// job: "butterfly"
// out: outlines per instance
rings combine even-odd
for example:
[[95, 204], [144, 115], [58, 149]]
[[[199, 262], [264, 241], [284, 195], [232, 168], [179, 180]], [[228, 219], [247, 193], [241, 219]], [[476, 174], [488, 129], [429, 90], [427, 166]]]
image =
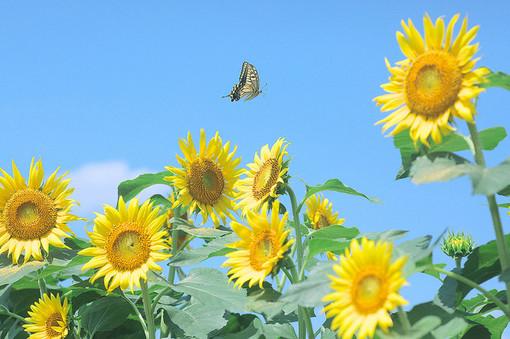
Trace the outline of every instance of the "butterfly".
[[262, 92], [259, 87], [259, 76], [257, 71], [255, 67], [251, 64], [244, 60], [241, 70], [238, 83], [234, 85], [230, 93], [223, 98], [229, 97], [232, 102], [237, 101], [244, 97], [246, 101], [253, 99], [257, 96]]

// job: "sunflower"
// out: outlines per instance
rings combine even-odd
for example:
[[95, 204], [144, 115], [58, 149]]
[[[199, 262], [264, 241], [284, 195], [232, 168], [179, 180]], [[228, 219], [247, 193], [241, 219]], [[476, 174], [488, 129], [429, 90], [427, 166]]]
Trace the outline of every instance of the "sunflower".
[[247, 164], [249, 169], [245, 170], [246, 177], [238, 181], [236, 188], [238, 201], [236, 208], [242, 209], [244, 215], [251, 210], [260, 211], [261, 207], [268, 204], [268, 202], [277, 198], [279, 194], [279, 186], [285, 182], [288, 170], [284, 158], [287, 154], [286, 149], [288, 145], [284, 138], [279, 138], [270, 149], [268, 145], [263, 146], [260, 151], [260, 156], [256, 152], [253, 163]]
[[180, 138], [179, 145], [184, 157], [177, 155], [177, 160], [182, 168], [169, 166], [165, 169], [174, 174], [164, 178], [175, 187], [178, 197], [172, 208], [183, 206], [188, 209], [189, 213], [200, 212], [204, 224], [210, 216], [216, 226], [221, 221], [226, 222], [226, 217], [232, 218], [233, 204], [232, 200], [234, 195], [233, 188], [240, 175], [242, 170], [238, 169], [241, 159], [234, 157], [237, 147], [230, 151], [230, 142], [223, 143], [218, 131], [207, 143], [205, 131], [201, 128], [200, 135], [200, 146], [197, 152], [190, 132], [186, 140]]
[[167, 234], [163, 227], [167, 219], [167, 214], [159, 214], [159, 207], [154, 208], [150, 201], [146, 201], [140, 207], [137, 199], [132, 199], [128, 207], [121, 196], [118, 202], [118, 209], [108, 205], [104, 206], [104, 215], [98, 213], [94, 221], [94, 228], [92, 232], [87, 232], [94, 246], [80, 251], [80, 255], [94, 257], [83, 266], [82, 270], [100, 268], [91, 278], [92, 283], [100, 277], [104, 277], [104, 286], [109, 292], [120, 286], [123, 291], [129, 287], [132, 291], [135, 286], [140, 288], [140, 278], [147, 280], [147, 274], [148, 270], [161, 271], [162, 269], [156, 262], [168, 259], [171, 255], [167, 253], [169, 246], [165, 238]]
[[258, 283], [261, 288], [266, 277], [271, 273], [278, 263], [284, 256], [294, 241], [287, 239], [290, 231], [285, 229], [288, 216], [287, 212], [280, 218], [278, 213], [279, 209], [279, 202], [275, 201], [275, 205], [270, 214], [268, 216], [267, 205], [262, 206], [261, 214], [251, 211], [247, 211], [247, 218], [249, 227], [232, 220], [231, 226], [235, 233], [242, 239], [227, 246], [236, 250], [225, 255], [229, 258], [223, 263], [222, 267], [230, 267], [228, 274], [230, 277], [230, 281], [236, 279], [235, 285], [241, 287], [244, 283], [248, 281], [250, 287]]
[[306, 211], [306, 215], [308, 218], [314, 229], [318, 229], [332, 225], [341, 225], [344, 223], [345, 219], [338, 217], [338, 212], [333, 213], [332, 207], [332, 203], [326, 198], [322, 196], [318, 195], [311, 195], [306, 201], [307, 210]]
[[68, 333], [68, 317], [69, 307], [67, 298], [66, 297], [62, 303], [59, 295], [45, 294], [36, 302], [30, 306], [29, 317], [25, 318], [26, 322], [23, 326], [26, 332], [31, 333], [28, 339], [48, 339], [65, 338]]
[[25, 264], [33, 257], [37, 260], [43, 260], [43, 253], [41, 248], [49, 254], [49, 245], [62, 248], [67, 248], [62, 239], [70, 237], [72, 232], [66, 224], [71, 221], [81, 219], [70, 213], [71, 209], [75, 204], [74, 200], [69, 198], [74, 189], [68, 187], [70, 180], [65, 178], [66, 174], [57, 176], [58, 169], [51, 174], [44, 183], [44, 170], [40, 160], [36, 162], [32, 159], [27, 183], [14, 162], [12, 162], [13, 176], [9, 175], [6, 171], [0, 168], [1, 175], [0, 180], [0, 254], [5, 252], [12, 257], [13, 264], [18, 262], [23, 252]]
[[449, 22], [446, 28], [443, 18], [438, 18], [434, 24], [428, 14], [424, 18], [424, 39], [409, 19], [407, 24], [402, 20], [403, 33], [397, 31], [397, 40], [406, 59], [399, 62], [393, 68], [386, 59], [386, 64], [390, 74], [389, 82], [381, 86], [388, 93], [375, 98], [376, 105], [381, 105], [381, 112], [395, 111], [377, 123], [384, 123], [383, 131], [395, 126], [390, 135], [394, 135], [406, 129], [410, 129], [410, 136], [415, 142], [419, 141], [429, 146], [429, 136], [437, 144], [441, 142], [442, 136], [456, 129], [449, 124], [456, 117], [473, 123], [475, 111], [473, 101], [483, 90], [478, 85], [485, 81], [484, 77], [489, 71], [485, 68], [474, 69], [479, 58], [473, 58], [478, 49], [478, 44], [470, 44], [478, 33], [479, 25], [468, 30], [468, 21], [465, 17], [455, 40], [453, 35], [455, 26], [459, 18], [458, 13]]
[[343, 338], [352, 338], [357, 330], [357, 338], [373, 337], [377, 326], [385, 331], [394, 324], [388, 312], [399, 306], [407, 304], [406, 300], [397, 292], [406, 282], [402, 275], [402, 269], [408, 257], [401, 257], [394, 262], [390, 262], [392, 254], [392, 244], [387, 242], [375, 242], [362, 237], [360, 245], [356, 239], [352, 240], [350, 246], [340, 258], [339, 263], [333, 266], [337, 276], [330, 276], [333, 292], [325, 296], [323, 300], [331, 303], [324, 308], [327, 318], [333, 317], [331, 328], [338, 331], [338, 335]]

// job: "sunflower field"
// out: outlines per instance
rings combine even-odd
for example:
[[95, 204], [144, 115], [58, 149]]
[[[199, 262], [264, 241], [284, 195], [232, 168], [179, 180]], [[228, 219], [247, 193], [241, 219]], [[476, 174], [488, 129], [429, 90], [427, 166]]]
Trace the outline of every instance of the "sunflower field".
[[[0, 169], [0, 338], [16, 339], [85, 338], [200, 338], [382, 338], [503, 338], [510, 319], [510, 236], [502, 230], [510, 203], [510, 157], [494, 167], [486, 167], [484, 152], [494, 150], [507, 135], [505, 127], [477, 126], [477, 100], [494, 87], [510, 90], [510, 75], [479, 65], [477, 34], [480, 27], [458, 14], [449, 18], [424, 16], [422, 25], [416, 26], [412, 20], [402, 21], [395, 40], [403, 55], [400, 61], [385, 60], [389, 78], [373, 101], [384, 117], [377, 122], [391, 139], [402, 160], [396, 178], [416, 185], [449, 181], [462, 176], [469, 178], [473, 194], [487, 197], [479, 212], [490, 214], [494, 241], [478, 244], [467, 231], [410, 237], [405, 230], [364, 231], [362, 227], [350, 227], [326, 196], [339, 194], [371, 204], [380, 202], [369, 192], [360, 192], [355, 184], [335, 177], [316, 185], [304, 184], [293, 168], [290, 140], [280, 135], [254, 151], [253, 160], [243, 165], [235, 141], [225, 141], [218, 132], [196, 128], [175, 138], [181, 152], [159, 172], [143, 174], [119, 183], [116, 205], [105, 204], [90, 221], [72, 211], [78, 206], [71, 178], [59, 169], [45, 173], [42, 161], [35, 157], [29, 165], [12, 160], [12, 167]], [[412, 275], [427, 275], [438, 281], [441, 286], [429, 302], [411, 305], [401, 293]], [[168, 188], [143, 200], [139, 194], [156, 185]], [[87, 237], [78, 237], [73, 230], [77, 225], [88, 228]], [[442, 251], [452, 262], [438, 262], [432, 254]], [[488, 280], [499, 279], [502, 289], [488, 288]], [[464, 136], [457, 129], [466, 124], [469, 134]]]

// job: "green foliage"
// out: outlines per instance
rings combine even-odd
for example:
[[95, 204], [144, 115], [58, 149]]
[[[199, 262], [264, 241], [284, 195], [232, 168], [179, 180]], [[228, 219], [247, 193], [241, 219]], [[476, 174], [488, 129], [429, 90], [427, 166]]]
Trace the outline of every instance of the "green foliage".
[[[423, 146], [415, 146], [409, 135], [409, 131], [405, 130], [394, 136], [394, 146], [399, 149], [402, 161], [402, 166], [397, 175], [397, 179], [402, 179], [408, 177], [412, 166], [416, 159], [426, 155], [430, 161], [437, 159], [447, 159], [452, 161], [457, 165], [466, 164], [470, 162], [455, 152], [473, 150], [473, 145], [471, 139], [458, 133], [451, 133], [445, 136], [440, 144], [432, 144], [430, 148], [426, 148]], [[494, 127], [480, 131], [479, 135], [481, 146], [483, 150], [494, 150], [500, 142], [507, 136], [506, 130], [502, 127]]]
[[325, 191], [330, 191], [342, 193], [351, 195], [360, 196], [373, 202], [377, 202], [377, 199], [368, 197], [368, 196], [346, 185], [338, 179], [329, 179], [325, 183], [313, 186], [306, 185], [306, 192], [304, 197], [300, 205], [300, 209], [308, 198], [313, 195]]
[[312, 231], [307, 236], [305, 243], [305, 256], [308, 258], [314, 257], [319, 254], [329, 251], [339, 254], [349, 245], [350, 240], [357, 236], [359, 234], [359, 230], [354, 227], [350, 228], [339, 225], [332, 225], [327, 227]]
[[118, 185], [118, 195], [123, 197], [125, 201], [130, 200], [136, 196], [142, 191], [147, 188], [157, 184], [168, 185], [168, 182], [163, 179], [172, 174], [167, 171], [162, 171], [164, 172], [143, 174], [133, 179], [124, 181]]
[[181, 252], [174, 257], [170, 258], [170, 265], [179, 267], [191, 265], [196, 264], [207, 259], [218, 256], [223, 256], [229, 252], [233, 250], [224, 246], [228, 245], [240, 239], [233, 233], [212, 240], [201, 247], [195, 248], [185, 252]]
[[481, 87], [489, 88], [492, 87], [499, 87], [508, 90], [510, 90], [510, 75], [507, 74], [503, 72], [491, 72], [487, 77], [487, 82], [482, 84]]
[[85, 307], [80, 308], [78, 313], [81, 318], [81, 326], [93, 337], [96, 332], [101, 331], [108, 331], [117, 328], [124, 322], [131, 311], [130, 305], [121, 297], [104, 297], [91, 303]]

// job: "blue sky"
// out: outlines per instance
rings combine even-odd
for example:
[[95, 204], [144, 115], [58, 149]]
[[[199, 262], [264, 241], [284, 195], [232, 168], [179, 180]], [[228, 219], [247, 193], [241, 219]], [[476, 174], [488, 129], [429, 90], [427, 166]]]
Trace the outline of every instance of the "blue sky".
[[[5, 1], [0, 3], [0, 116], [2, 120], [0, 166], [9, 168], [12, 158], [25, 168], [33, 156], [42, 157], [47, 170], [60, 166], [76, 177], [77, 197], [85, 200], [81, 212], [87, 215], [104, 202], [112, 202], [117, 181], [147, 170], [159, 172], [165, 165], [175, 163], [177, 140], [191, 130], [196, 136], [202, 126], [211, 134], [218, 129], [223, 138], [237, 144], [244, 164], [251, 161], [254, 151], [284, 135], [290, 142], [291, 175], [312, 185], [335, 177], [365, 193], [379, 197], [383, 204], [373, 204], [356, 197], [328, 194], [348, 225], [369, 232], [392, 228], [411, 230], [411, 237], [426, 234], [437, 236], [446, 228], [470, 232], [479, 244], [494, 238], [485, 199], [471, 196], [469, 181], [462, 179], [444, 184], [416, 186], [408, 181], [393, 181], [400, 160], [390, 138], [384, 138], [375, 122], [383, 117], [371, 100], [382, 92], [378, 86], [387, 80], [384, 56], [393, 62], [403, 58], [394, 37], [402, 18], [412, 18], [419, 27], [424, 13], [448, 18], [458, 12], [469, 16], [471, 24], [481, 24], [479, 35], [481, 64], [495, 70], [510, 71], [508, 33], [510, 29], [510, 1], [447, 1], [377, 1], [360, 3], [333, 1], [309, 2], [272, 1], [242, 2], [181, 2], [155, 1], [148, 3], [129, 1], [23, 2]], [[248, 60], [258, 68], [262, 84], [267, 83], [263, 95], [250, 102], [231, 103], [220, 96], [227, 94], [236, 80], [242, 60]], [[510, 93], [493, 88], [480, 98], [478, 123], [481, 129], [498, 125], [510, 127], [510, 112], [505, 103]], [[402, 292], [414, 303], [432, 299], [438, 284], [431, 278], [416, 275]], [[487, 155], [491, 166], [508, 157], [509, 140], [505, 140], [498, 149]], [[510, 217], [503, 215], [506, 230], [510, 225]], [[436, 261], [448, 260], [437, 251]], [[300, 181], [295, 179], [296, 190], [302, 192]]]

